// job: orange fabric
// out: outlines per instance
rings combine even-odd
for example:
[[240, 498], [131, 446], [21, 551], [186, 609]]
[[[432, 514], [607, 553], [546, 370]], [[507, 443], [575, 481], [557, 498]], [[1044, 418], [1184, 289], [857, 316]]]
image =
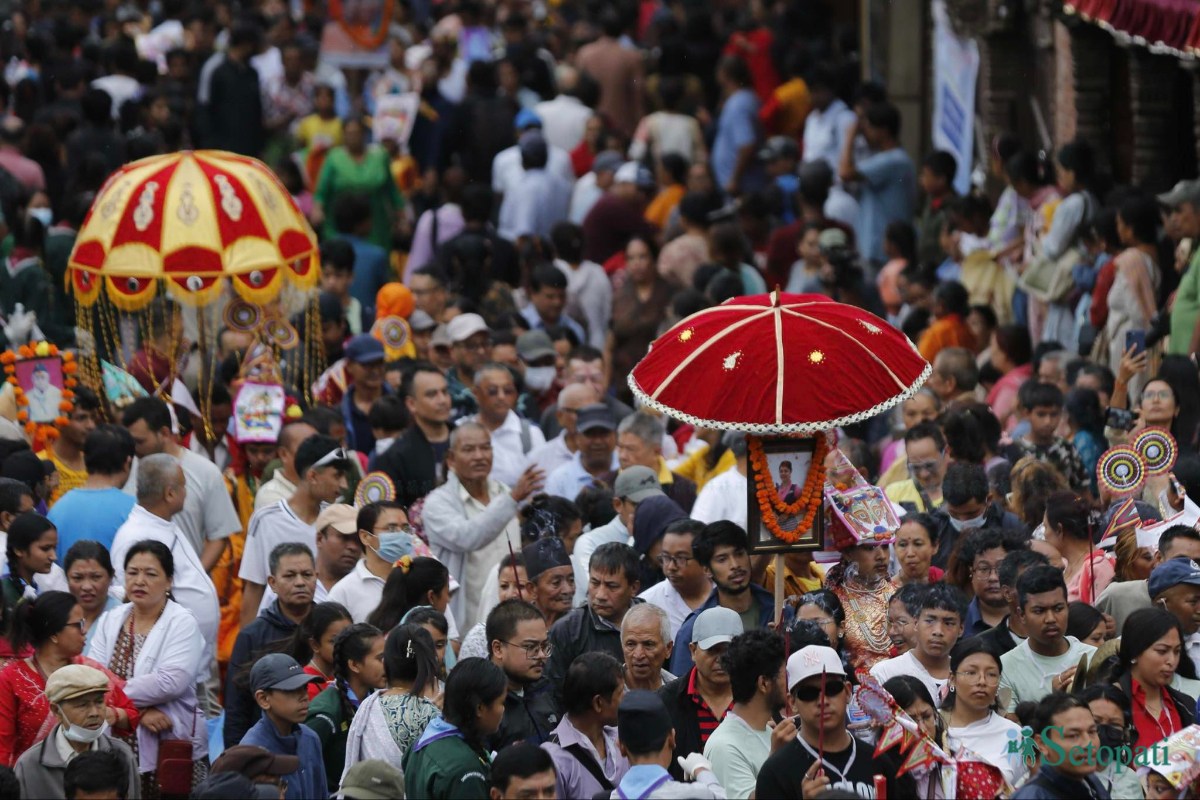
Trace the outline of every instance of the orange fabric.
[[972, 350], [974, 343], [973, 335], [964, 320], [958, 314], [950, 314], [935, 321], [921, 336], [918, 343], [918, 349], [922, 357], [931, 363], [941, 350], [947, 347], [964, 347]]
[[800, 78], [794, 78], [776, 88], [769, 99], [765, 102], [759, 112], [760, 119], [769, 135], [786, 135], [800, 140], [803, 135], [804, 123], [813, 106], [809, 89], [805, 81]]
[[415, 307], [415, 300], [410, 289], [402, 283], [396, 282], [391, 282], [383, 285], [379, 290], [376, 297], [376, 319], [392, 316], [396, 316], [408, 319]]
[[[229, 537], [229, 545], [225, 550], [210, 574], [217, 591], [220, 604], [220, 616], [217, 655], [219, 665], [223, 668], [228, 664], [234, 643], [239, 632], [242, 596], [242, 583], [238, 575], [245, 544], [245, 532], [254, 509], [254, 493], [244, 476], [238, 476], [231, 492], [243, 529]], [[228, 487], [230, 481], [227, 476], [226, 481]]]
[[666, 229], [671, 213], [683, 198], [686, 191], [685, 187], [681, 185], [672, 185], [662, 190], [647, 207], [644, 213], [644, 218], [655, 225], [660, 229]]

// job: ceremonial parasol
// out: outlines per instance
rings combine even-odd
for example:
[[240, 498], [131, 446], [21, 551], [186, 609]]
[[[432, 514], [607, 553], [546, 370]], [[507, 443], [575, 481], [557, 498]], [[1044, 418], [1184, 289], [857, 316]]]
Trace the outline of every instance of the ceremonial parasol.
[[739, 297], [686, 318], [657, 339], [628, 377], [630, 388], [644, 403], [665, 414], [702, 427], [744, 431], [759, 435], [813, 434], [864, 420], [891, 408], [915, 393], [928, 377], [932, 369], [908, 339], [889, 323], [866, 311], [816, 295], [773, 294]]

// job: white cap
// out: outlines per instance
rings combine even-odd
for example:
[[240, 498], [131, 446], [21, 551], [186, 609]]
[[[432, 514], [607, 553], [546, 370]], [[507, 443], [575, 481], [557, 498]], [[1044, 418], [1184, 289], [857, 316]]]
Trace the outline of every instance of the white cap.
[[447, 325], [447, 333], [451, 342], [455, 344], [465, 341], [477, 333], [489, 331], [488, 325], [480, 315], [473, 313], [465, 313], [454, 317]]
[[825, 674], [845, 677], [845, 671], [840, 659], [835, 650], [827, 646], [809, 645], [794, 653], [788, 660], [786, 666], [789, 692], [801, 681], [813, 676]]

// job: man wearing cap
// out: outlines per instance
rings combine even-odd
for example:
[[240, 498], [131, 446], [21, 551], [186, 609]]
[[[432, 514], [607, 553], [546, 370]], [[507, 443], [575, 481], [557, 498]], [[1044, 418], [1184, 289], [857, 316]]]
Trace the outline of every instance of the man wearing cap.
[[350, 767], [342, 778], [339, 797], [349, 800], [390, 800], [404, 796], [404, 783], [403, 774], [394, 766], [380, 759], [368, 759], [359, 762]]
[[43, 739], [18, 757], [14, 770], [24, 798], [65, 797], [64, 778], [66, 767], [78, 754], [91, 751], [115, 753], [123, 759], [129, 774], [129, 798], [135, 799], [141, 796], [137, 762], [128, 744], [108, 735], [108, 727], [105, 721], [105, 696], [109, 689], [109, 679], [102, 671], [83, 665], [69, 664], [58, 669], [48, 678], [44, 692], [57, 723]]
[[622, 662], [621, 623], [632, 604], [644, 602], [636, 597], [640, 588], [638, 555], [629, 545], [622, 543], [609, 543], [598, 547], [589, 558], [588, 579], [585, 587], [587, 602], [580, 607], [575, 608], [555, 623], [550, 632], [550, 639], [555, 648], [547, 667], [547, 674], [559, 694], [562, 689], [562, 680], [575, 657], [584, 652], [596, 651], [605, 652]]
[[347, 448], [369, 454], [375, 450], [375, 438], [368, 416], [372, 405], [379, 397], [391, 394], [391, 390], [384, 379], [384, 366], [385, 352], [382, 342], [369, 334], [361, 334], [350, 339], [345, 348], [346, 372], [350, 382], [343, 394], [340, 408], [347, 432], [346, 439]]
[[707, 609], [718, 606], [730, 609], [739, 615], [746, 630], [765, 627], [774, 615], [774, 600], [772, 594], [751, 581], [751, 568], [748, 537], [743, 529], [731, 522], [722, 520], [707, 525], [693, 541], [693, 556], [716, 585], [708, 600], [681, 625], [674, 648], [670, 669], [676, 675], [684, 675], [692, 665], [688, 642], [692, 640], [691, 629], [700, 613]]
[[490, 434], [493, 451], [493, 465], [490, 478], [507, 486], [515, 486], [524, 471], [530, 467], [529, 454], [536, 448], [545, 444], [545, 439], [540, 430], [527, 420], [518, 416], [514, 410], [517, 399], [516, 383], [509, 369], [497, 362], [484, 365], [474, 376], [474, 391], [479, 413], [463, 420], [480, 423]]
[[1191, 355], [1200, 347], [1200, 248], [1194, 244], [1200, 237], [1200, 179], [1179, 181], [1169, 193], [1158, 196], [1158, 201], [1168, 211], [1168, 226], [1179, 240], [1192, 239], [1193, 245], [1188, 265], [1181, 278], [1170, 313], [1170, 338], [1166, 349], [1172, 354]]
[[226, 713], [224, 733], [226, 743], [236, 744], [259, 717], [252, 693], [243, 688], [242, 674], [253, 659], [276, 644], [293, 636], [297, 628], [309, 615], [315, 602], [326, 600], [324, 591], [319, 601], [314, 599], [320, 585], [311, 553], [305, 544], [286, 542], [275, 546], [270, 555], [268, 586], [270, 604], [250, 623], [242, 627], [234, 643], [227, 670], [224, 700]]
[[469, 630], [478, 621], [481, 593], [489, 574], [507, 552], [520, 546], [520, 535], [516, 517], [517, 505], [541, 488], [542, 476], [531, 468], [524, 471], [511, 489], [489, 478], [493, 463], [491, 438], [486, 428], [476, 422], [464, 422], [451, 433], [446, 461], [448, 469], [447, 481], [427, 495], [423, 511], [423, 525], [434, 554], [463, 586], [451, 598], [451, 609], [462, 630]]
[[446, 325], [446, 331], [451, 343], [454, 366], [446, 375], [453, 406], [452, 423], [478, 412], [478, 405], [473, 392], [474, 376], [488, 360], [491, 344], [491, 332], [483, 318], [476, 313], [465, 313], [455, 317]]
[[285, 796], [288, 800], [303, 800], [328, 797], [328, 788], [320, 739], [312, 729], [302, 723], [306, 716], [309, 703], [307, 685], [321, 679], [305, 672], [295, 658], [283, 653], [271, 653], [256, 661], [250, 671], [249, 686], [263, 715], [246, 733], [240, 743], [264, 748], [271, 753], [298, 757], [298, 767], [292, 772], [279, 777], [288, 784]]
[[[731, 640], [745, 632], [740, 617], [730, 609], [718, 607], [705, 610], [695, 618], [696, 622], [689, 630], [684, 647], [690, 651], [689, 660], [692, 666], [658, 691], [673, 720], [676, 736], [676, 754], [681, 756], [693, 752], [702, 752], [710, 736], [724, 718], [733, 703], [730, 677], [721, 661]], [[672, 774], [679, 776], [680, 772], [672, 765]]]
[[617, 446], [618, 460], [622, 469], [639, 464], [656, 471], [664, 493], [686, 512], [690, 513], [696, 501], [696, 483], [671, 471], [662, 455], [662, 444], [666, 431], [662, 418], [652, 415], [643, 409], [620, 421], [618, 428]]
[[234, 774], [251, 782], [256, 797], [264, 797], [270, 800], [279, 800], [281, 781], [284, 777], [297, 771], [301, 765], [298, 756], [272, 752], [262, 747], [247, 745], [236, 745], [226, 748], [212, 764], [210, 771], [211, 776]]
[[426, 360], [430, 358], [431, 340], [433, 332], [437, 327], [437, 322], [426, 312], [416, 308], [408, 319], [414, 347], [416, 352], [415, 356], [416, 360]]
[[[635, 798], [652, 798], [664, 800], [679, 798], [724, 800], [726, 794], [713, 772], [712, 766], [697, 749], [687, 750], [682, 748], [671, 716], [660, 695], [642, 690], [633, 690], [625, 694], [618, 709], [618, 739], [621, 752], [629, 760], [630, 768], [610, 796], [613, 800]], [[686, 778], [690, 783], [683, 783], [678, 778]]]
[[637, 505], [649, 497], [663, 495], [662, 488], [654, 471], [646, 467], [635, 465], [619, 472], [612, 484], [614, 493], [613, 504], [617, 514], [609, 523], [584, 533], [576, 542], [572, 557], [575, 562], [577, 579], [576, 604], [583, 605], [588, 579], [587, 568], [593, 552], [602, 545], [612, 542], [633, 545], [632, 532]]
[[517, 404], [518, 412], [526, 419], [536, 420], [544, 409], [552, 403], [561, 387], [558, 381], [558, 353], [549, 335], [544, 330], [531, 330], [520, 334], [515, 341], [516, 357], [515, 367], [521, 372], [525, 390]]
[[[612, 187], [616, 172], [624, 162], [622, 154], [613, 150], [604, 150], [593, 159], [591, 170], [577, 180], [573, 189], [570, 205], [569, 221], [576, 225], [580, 225], [599, 199]], [[578, 257], [582, 260], [582, 252]]]
[[[616, 440], [616, 422], [608, 408], [599, 402], [577, 406], [572, 419], [565, 420], [571, 428], [564, 427], [563, 437], [570, 436], [576, 449], [570, 461], [557, 467], [547, 478], [546, 493], [573, 501], [582, 489], [593, 486], [612, 486], [618, 466], [615, 450]], [[574, 393], [569, 395], [568, 391], [576, 387], [568, 386], [560, 396], [559, 402], [571, 404], [574, 399]], [[587, 386], [581, 386], [582, 391], [594, 395]]]
[[846, 725], [846, 710], [853, 692], [837, 653], [830, 647], [809, 645], [792, 654], [787, 663], [787, 680], [800, 728], [799, 735], [777, 749], [762, 765], [756, 783], [756, 796], [763, 798], [815, 798], [828, 789], [843, 790], [859, 797], [875, 797], [874, 776], [881, 775], [887, 780], [887, 797], [916, 797], [917, 791], [911, 777], [897, 778], [897, 767], [885, 758], [876, 757], [869, 745], [861, 745], [849, 732]]
[[346, 472], [350, 465], [349, 455], [332, 437], [316, 434], [301, 442], [295, 457], [295, 468], [301, 479], [292, 497], [256, 511], [250, 520], [239, 575], [243, 582], [242, 627], [249, 625], [261, 610], [269, 574], [269, 556], [277, 545], [291, 542], [306, 545], [311, 553], [316, 552], [316, 521], [324, 505], [335, 501], [346, 489]]
[[653, 238], [657, 233], [657, 228], [643, 217], [647, 201], [646, 192], [653, 189], [653, 177], [646, 168], [634, 162], [627, 162], [616, 170], [611, 188], [599, 198], [583, 219], [582, 224], [584, 239], [583, 258], [601, 265], [615, 254], [623, 250], [629, 239], [636, 235]]
[[521, 158], [522, 173], [510, 190], [505, 192], [499, 211], [498, 230], [502, 237], [515, 242], [522, 237], [546, 237], [555, 224], [566, 219], [572, 191], [572, 183], [547, 169], [550, 148], [539, 130], [535, 129], [523, 133], [517, 142]]
[[[578, 415], [582, 408], [597, 402], [597, 394], [588, 384], [568, 384], [559, 391], [555, 407], [556, 412], [555, 417], [561, 428], [558, 434], [541, 447], [534, 449], [530, 454], [530, 462], [547, 474], [547, 493], [555, 494], [550, 490], [552, 473], [559, 467], [573, 462], [584, 440], [578, 432]], [[613, 455], [610, 449], [609, 464], [611, 470]]]

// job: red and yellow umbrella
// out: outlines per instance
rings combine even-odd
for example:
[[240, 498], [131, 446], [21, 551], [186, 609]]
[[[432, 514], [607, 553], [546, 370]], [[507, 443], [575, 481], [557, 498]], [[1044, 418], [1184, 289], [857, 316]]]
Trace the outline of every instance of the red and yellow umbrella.
[[275, 173], [258, 160], [220, 151], [185, 151], [131, 162], [112, 175], [100, 191], [81, 228], [69, 260], [69, 278], [77, 302], [86, 308], [95, 302], [103, 285], [114, 306], [126, 311], [141, 309], [156, 295], [160, 279], [175, 298], [194, 305], [208, 303], [219, 294], [227, 277], [241, 298], [260, 304], [275, 298], [285, 281], [307, 289], [315, 284], [319, 274], [316, 235]]

